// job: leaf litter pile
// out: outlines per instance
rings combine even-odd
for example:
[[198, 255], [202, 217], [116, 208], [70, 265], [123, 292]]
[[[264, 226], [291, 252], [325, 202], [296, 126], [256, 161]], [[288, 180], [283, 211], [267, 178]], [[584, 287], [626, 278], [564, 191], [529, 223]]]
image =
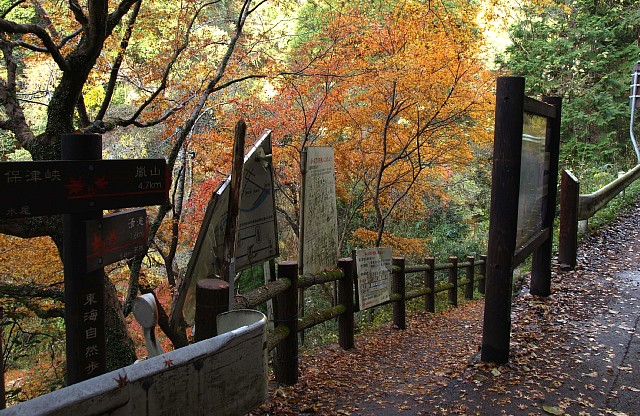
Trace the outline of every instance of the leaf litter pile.
[[500, 366], [479, 362], [482, 329], [483, 301], [471, 301], [460, 307], [435, 314], [419, 313], [408, 318], [406, 331], [398, 331], [387, 325], [357, 337], [355, 349], [344, 351], [332, 343], [300, 355], [300, 381], [292, 387], [270, 386], [269, 400], [251, 414], [256, 415], [459, 415], [640, 415], [640, 343], [636, 331], [640, 314], [640, 209], [636, 208], [608, 229], [584, 239], [579, 251], [578, 265], [574, 271], [562, 271], [554, 265], [551, 297], [545, 298], [528, 294], [529, 275], [521, 280], [513, 298], [511, 352], [509, 364]]

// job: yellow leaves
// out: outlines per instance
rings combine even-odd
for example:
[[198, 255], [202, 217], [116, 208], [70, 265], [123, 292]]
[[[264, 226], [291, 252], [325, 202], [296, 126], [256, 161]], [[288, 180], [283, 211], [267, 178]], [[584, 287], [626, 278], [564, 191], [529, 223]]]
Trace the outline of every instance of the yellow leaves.
[[0, 233], [0, 280], [18, 283], [27, 283], [35, 281], [45, 285], [63, 282], [63, 268], [58, 251], [50, 238], [46, 237], [40, 237], [29, 239], [23, 239], [6, 235]]
[[[391, 247], [394, 251], [394, 255], [414, 257], [424, 256], [424, 253], [427, 252], [427, 240], [422, 238], [405, 238], [386, 233], [382, 237], [381, 247]], [[370, 247], [374, 245], [378, 234], [374, 231], [368, 230], [364, 228], [358, 228], [353, 234], [353, 242], [355, 246], [364, 247]]]

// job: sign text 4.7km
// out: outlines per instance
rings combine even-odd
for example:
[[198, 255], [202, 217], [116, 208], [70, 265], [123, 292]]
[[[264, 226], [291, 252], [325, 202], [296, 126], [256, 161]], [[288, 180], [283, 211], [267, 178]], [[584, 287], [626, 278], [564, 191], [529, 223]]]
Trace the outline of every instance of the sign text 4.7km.
[[82, 212], [88, 209], [112, 209], [136, 206], [155, 205], [167, 199], [169, 185], [165, 159], [132, 159], [130, 160], [52, 161], [37, 161], [0, 163], [0, 193], [2, 197], [0, 204], [0, 218], [14, 218]]

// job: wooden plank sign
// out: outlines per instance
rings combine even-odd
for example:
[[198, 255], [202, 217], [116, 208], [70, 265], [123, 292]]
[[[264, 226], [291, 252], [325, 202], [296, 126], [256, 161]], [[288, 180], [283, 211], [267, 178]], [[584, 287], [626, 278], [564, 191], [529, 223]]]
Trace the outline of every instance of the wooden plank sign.
[[85, 221], [86, 226], [87, 248], [87, 272], [92, 271], [121, 260], [133, 257], [138, 254], [145, 252], [149, 233], [147, 220], [146, 209], [140, 208], [107, 215], [101, 220], [93, 220]]
[[303, 173], [302, 180], [300, 245], [299, 262], [302, 267], [301, 274], [316, 273], [334, 268], [338, 260], [338, 236], [335, 179], [334, 150], [330, 147], [305, 147], [302, 156]]
[[0, 218], [10, 219], [14, 218], [83, 212], [89, 209], [111, 209], [162, 204], [167, 200], [171, 182], [169, 176], [165, 159], [131, 159], [129, 160], [82, 160], [7, 162], [0, 163]]
[[356, 250], [356, 259], [358, 278], [358, 298], [360, 311], [386, 302], [390, 299], [392, 268], [392, 248], [373, 248]]

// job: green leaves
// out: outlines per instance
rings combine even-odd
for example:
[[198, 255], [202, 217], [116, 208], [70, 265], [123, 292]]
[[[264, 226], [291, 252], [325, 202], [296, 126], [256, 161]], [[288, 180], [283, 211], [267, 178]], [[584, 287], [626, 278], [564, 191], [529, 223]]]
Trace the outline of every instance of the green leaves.
[[[636, 33], [640, 19], [640, 11], [630, 2], [617, 2], [612, 5], [605, 5], [594, 0], [571, 0], [544, 6], [541, 13], [540, 7], [523, 6], [521, 19], [510, 28], [510, 35], [513, 45], [507, 48], [506, 53], [497, 59], [498, 64], [513, 74], [526, 77], [527, 93], [532, 96], [549, 95], [563, 97], [563, 139], [602, 144], [600, 140], [606, 140], [605, 146], [618, 150], [629, 141], [628, 127], [630, 112], [628, 106], [628, 88], [633, 66], [640, 55], [640, 49], [636, 43]], [[597, 152], [580, 155], [589, 161], [610, 159], [613, 155], [602, 156]]]

